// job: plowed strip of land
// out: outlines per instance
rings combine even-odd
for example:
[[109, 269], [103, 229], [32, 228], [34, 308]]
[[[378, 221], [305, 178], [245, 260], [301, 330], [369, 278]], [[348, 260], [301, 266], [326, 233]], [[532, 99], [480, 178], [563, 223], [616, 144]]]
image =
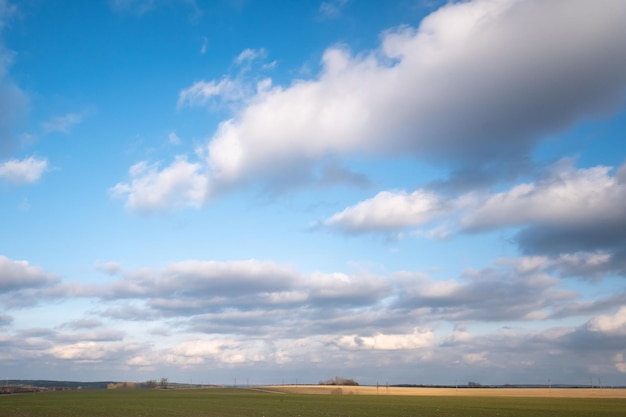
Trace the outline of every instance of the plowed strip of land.
[[263, 387], [270, 390], [304, 394], [325, 394], [348, 395], [383, 395], [406, 396], [474, 396], [497, 397], [543, 397], [566, 398], [626, 398], [626, 389], [596, 388], [506, 388], [433, 388], [411, 387], [401, 387], [349, 386], [324, 386], [302, 385], [287, 385], [279, 386]]

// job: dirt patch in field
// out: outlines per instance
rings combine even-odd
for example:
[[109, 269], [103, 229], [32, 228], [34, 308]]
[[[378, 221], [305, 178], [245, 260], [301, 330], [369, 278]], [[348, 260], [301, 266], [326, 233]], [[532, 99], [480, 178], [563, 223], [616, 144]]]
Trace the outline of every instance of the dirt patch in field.
[[407, 396], [484, 396], [495, 397], [499, 396], [506, 397], [544, 397], [567, 398], [626, 398], [626, 389], [596, 388], [592, 389], [584, 388], [513, 388], [429, 388], [397, 387], [346, 386], [285, 385], [287, 386], [273, 386], [264, 388], [276, 391], [304, 394], [354, 395], [384, 395]]

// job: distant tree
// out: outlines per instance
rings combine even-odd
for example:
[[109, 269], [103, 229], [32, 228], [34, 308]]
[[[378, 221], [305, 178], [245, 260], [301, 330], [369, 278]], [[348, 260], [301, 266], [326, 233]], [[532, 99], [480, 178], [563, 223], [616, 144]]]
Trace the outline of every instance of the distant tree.
[[468, 382], [468, 387], [471, 388], [481, 388], [482, 386], [482, 384], [475, 382], [472, 381]]
[[160, 388], [165, 389], [169, 388], [168, 387], [168, 379], [166, 378], [161, 378], [159, 385], [160, 385]]
[[342, 377], [336, 376], [332, 379], [331, 379], [324, 381], [319, 381], [318, 385], [346, 385], [357, 386], [359, 385], [355, 380], [351, 379], [344, 378]]
[[157, 381], [155, 380], [148, 380], [147, 382], [146, 380], [145, 386], [150, 389], [153, 389], [157, 387]]

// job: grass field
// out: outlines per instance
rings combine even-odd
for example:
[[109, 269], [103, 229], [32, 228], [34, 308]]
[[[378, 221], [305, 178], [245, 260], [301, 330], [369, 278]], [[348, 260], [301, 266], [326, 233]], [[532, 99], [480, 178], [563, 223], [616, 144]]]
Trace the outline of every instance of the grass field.
[[493, 397], [540, 397], [563, 398], [626, 398], [626, 389], [592, 388], [551, 388], [486, 388], [474, 389], [460, 388], [396, 387], [348, 386], [338, 387], [318, 385], [287, 385], [279, 386], [265, 387], [269, 390], [275, 390], [283, 392], [306, 394], [329, 394], [338, 393], [352, 395], [382, 395], [405, 396], [470, 396]]
[[[613, 416], [625, 416], [626, 398], [599, 398], [525, 397], [461, 395], [390, 395], [380, 393], [376, 396], [374, 387], [374, 395], [334, 395], [272, 392], [241, 389], [218, 388], [190, 390], [90, 390], [0, 396], [0, 416], [5, 417], [213, 417], [226, 417], [317, 417], [332, 416], [429, 417], [433, 416], [468, 417], [565, 416], [569, 417], [584, 416], [604, 417]], [[342, 393], [349, 393], [350, 387], [342, 387]]]

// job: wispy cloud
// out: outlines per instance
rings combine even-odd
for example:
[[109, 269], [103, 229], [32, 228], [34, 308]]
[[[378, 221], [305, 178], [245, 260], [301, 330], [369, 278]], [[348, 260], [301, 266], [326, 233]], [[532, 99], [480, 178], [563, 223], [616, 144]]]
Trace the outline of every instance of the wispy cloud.
[[330, 19], [334, 19], [339, 17], [342, 13], [344, 7], [345, 7], [349, 0], [332, 0], [328, 1], [323, 1], [319, 8], [319, 13], [323, 16]]
[[[13, 62], [15, 53], [6, 48], [0, 36], [0, 109], [0, 148], [0, 157], [12, 152], [19, 141], [19, 136], [15, 130], [18, 123], [26, 116], [29, 106], [29, 98], [14, 81], [9, 76], [9, 70]], [[4, 0], [0, 2], [0, 34], [1, 36], [4, 28], [17, 12], [17, 5]]]
[[191, 107], [200, 106], [205, 104], [214, 98], [218, 98], [225, 102], [237, 102], [248, 96], [247, 87], [239, 81], [228, 78], [224, 78], [216, 82], [215, 80], [207, 82], [205, 81], [198, 81], [188, 88], [183, 90], [179, 93], [178, 106], [180, 108], [186, 105]]
[[61, 116], [54, 117], [50, 119], [42, 124], [43, 127], [46, 132], [53, 132], [70, 133], [73, 127], [78, 124], [82, 122], [85, 117], [85, 114], [69, 113], [68, 114]]
[[179, 109], [185, 106], [193, 107], [205, 105], [208, 103], [213, 103], [240, 104], [254, 95], [271, 89], [271, 80], [266, 78], [259, 79], [252, 76], [247, 75], [248, 71], [255, 65], [260, 66], [262, 70], [271, 70], [276, 63], [264, 64], [267, 54], [264, 48], [256, 49], [246, 48], [232, 61], [237, 65], [237, 70], [234, 76], [224, 76], [219, 80], [203, 81], [205, 80], [195, 82], [192, 86], [182, 90], [179, 94], [177, 105]]
[[202, 14], [201, 10], [198, 6], [195, 0], [109, 0], [110, 7], [116, 12], [140, 16], [150, 12], [159, 7], [175, 5], [184, 5], [192, 10], [192, 18], [195, 19], [199, 18]]
[[170, 132], [168, 135], [168, 141], [173, 145], [178, 145], [182, 142], [181, 141], [180, 137], [175, 133], [177, 132]]
[[246, 48], [235, 58], [234, 62], [240, 65], [247, 62], [259, 59], [264, 59], [267, 57], [267, 53], [264, 48], [256, 49]]

